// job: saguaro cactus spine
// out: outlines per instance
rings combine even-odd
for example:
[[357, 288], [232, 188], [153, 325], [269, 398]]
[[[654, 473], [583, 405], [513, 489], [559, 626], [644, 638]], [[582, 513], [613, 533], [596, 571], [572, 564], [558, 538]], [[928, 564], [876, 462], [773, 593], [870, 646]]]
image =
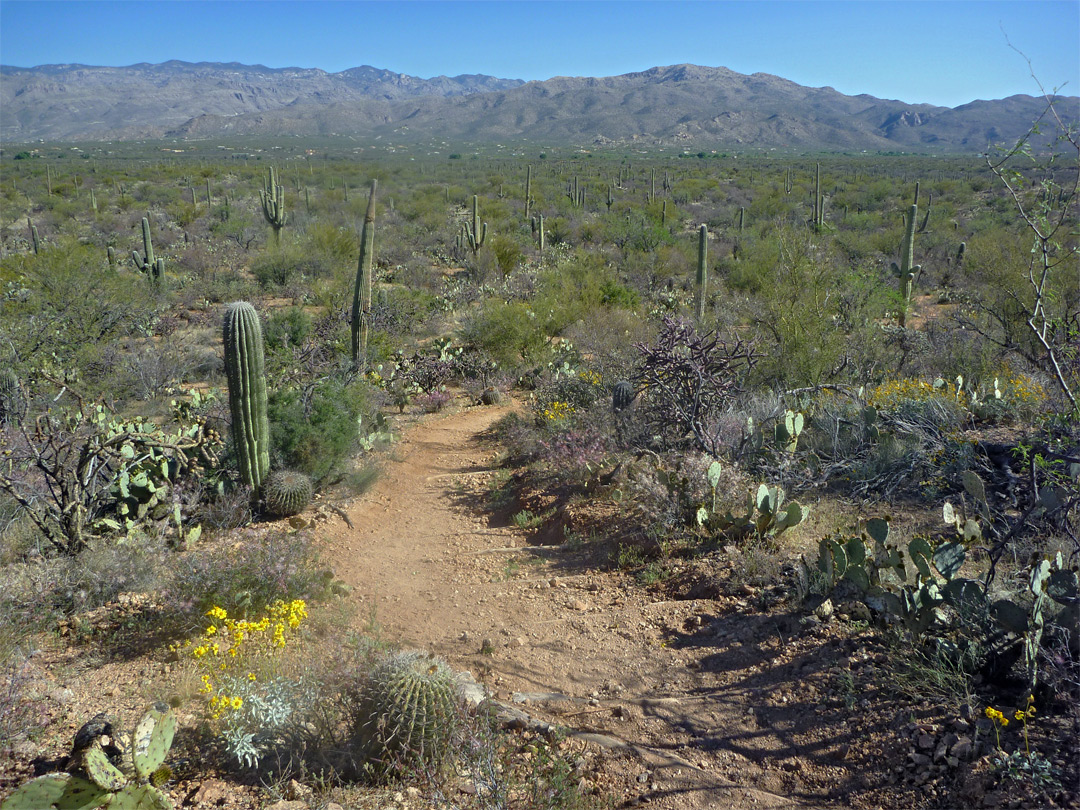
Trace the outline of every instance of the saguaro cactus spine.
[[354, 292], [351, 329], [352, 345], [352, 361], [354, 369], [363, 370], [366, 364], [366, 351], [370, 321], [371, 306], [374, 244], [375, 198], [378, 180], [373, 179], [361, 234], [360, 254]]
[[698, 255], [696, 315], [699, 322], [704, 319], [708, 279], [707, 264], [707, 244], [708, 232], [706, 224], [702, 224], [699, 229], [699, 248]]
[[150, 227], [147, 217], [142, 217], [141, 224], [144, 247], [144, 253], [141, 257], [137, 250], [132, 252], [133, 263], [153, 281], [158, 282], [162, 281], [164, 277], [164, 258], [155, 258], [152, 242]]
[[277, 184], [277, 178], [274, 168], [270, 166], [268, 184], [266, 188], [260, 190], [260, 196], [264, 217], [271, 226], [273, 230], [275, 244], [280, 245], [280, 232], [287, 220], [284, 201], [284, 189], [282, 185]]
[[226, 307], [223, 336], [233, 437], [241, 476], [244, 482], [258, 492], [269, 472], [269, 429], [262, 329], [255, 308], [249, 302], [234, 302]]

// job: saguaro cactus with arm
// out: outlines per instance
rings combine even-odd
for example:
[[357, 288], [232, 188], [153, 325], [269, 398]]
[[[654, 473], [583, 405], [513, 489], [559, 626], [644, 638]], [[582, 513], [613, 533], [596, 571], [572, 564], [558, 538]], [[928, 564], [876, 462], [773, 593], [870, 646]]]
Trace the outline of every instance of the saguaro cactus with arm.
[[284, 200], [284, 187], [278, 184], [275, 171], [272, 166], [269, 170], [269, 178], [267, 187], [260, 190], [260, 196], [264, 217], [271, 226], [273, 230], [275, 245], [280, 245], [280, 232], [286, 223], [287, 219]]
[[909, 209], [906, 220], [905, 236], [901, 244], [901, 261], [898, 266], [894, 261], [891, 265], [893, 272], [899, 277], [900, 293], [900, 308], [898, 322], [901, 327], [905, 327], [907, 314], [910, 304], [913, 286], [916, 275], [921, 269], [921, 265], [913, 265], [914, 240], [918, 208], [916, 204], [912, 204]]
[[164, 279], [164, 258], [155, 258], [152, 242], [150, 227], [147, 217], [143, 217], [141, 223], [144, 246], [144, 255], [140, 256], [139, 251], [132, 251], [132, 257], [135, 265], [153, 281], [160, 282]]

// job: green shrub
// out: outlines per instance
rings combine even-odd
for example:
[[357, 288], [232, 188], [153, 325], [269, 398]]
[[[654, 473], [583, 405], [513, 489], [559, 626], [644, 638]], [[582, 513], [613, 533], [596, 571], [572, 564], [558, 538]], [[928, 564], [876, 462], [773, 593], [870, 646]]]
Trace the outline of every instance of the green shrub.
[[335, 379], [322, 379], [307, 389], [289, 388], [272, 392], [269, 397], [268, 408], [271, 427], [271, 466], [278, 469], [293, 469], [307, 474], [318, 483], [337, 471], [357, 448], [360, 416], [368, 418], [368, 388], [363, 382], [347, 384]]

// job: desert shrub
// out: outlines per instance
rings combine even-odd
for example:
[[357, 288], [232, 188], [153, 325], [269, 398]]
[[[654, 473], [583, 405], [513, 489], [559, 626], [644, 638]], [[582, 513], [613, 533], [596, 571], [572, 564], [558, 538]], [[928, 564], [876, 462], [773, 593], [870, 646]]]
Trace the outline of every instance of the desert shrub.
[[315, 541], [306, 533], [267, 532], [249, 529], [242, 534], [242, 542], [203, 547], [174, 559], [159, 592], [159, 601], [164, 620], [181, 632], [193, 632], [200, 629], [208, 610], [218, 607], [237, 617], [254, 616], [277, 600], [311, 599], [325, 590], [326, 570], [321, 568]]
[[121, 593], [155, 591], [165, 576], [169, 553], [164, 539], [158, 535], [131, 534], [121, 541], [111, 538], [98, 538], [77, 555], [53, 559], [34, 557], [25, 562], [5, 567], [0, 575], [0, 582], [3, 586], [0, 596], [0, 609], [17, 625], [36, 626], [51, 619], [96, 608], [112, 601]]
[[491, 240], [491, 248], [495, 256], [497, 266], [502, 275], [508, 275], [517, 267], [522, 255], [521, 249], [517, 242], [509, 237], [500, 235]]
[[741, 391], [743, 381], [758, 359], [753, 347], [739, 339], [727, 344], [713, 333], [700, 334], [692, 325], [666, 317], [655, 342], [636, 345], [641, 357], [631, 379], [644, 391], [637, 409], [649, 431], [665, 448], [677, 447], [688, 442], [699, 450], [715, 456], [720, 454], [725, 443], [717, 418]]
[[430, 293], [422, 290], [412, 290], [398, 286], [380, 288], [372, 304], [372, 329], [396, 337], [414, 332], [423, 326], [438, 308], [438, 299]]
[[322, 255], [304, 250], [298, 247], [285, 247], [280, 249], [270, 249], [262, 253], [252, 262], [251, 269], [256, 279], [263, 288], [272, 290], [282, 288], [302, 279], [319, 278], [328, 275], [332, 272], [332, 267]]
[[292, 387], [271, 391], [268, 400], [268, 413], [271, 426], [271, 467], [294, 469], [305, 473], [318, 483], [337, 471], [357, 448], [360, 418], [367, 422], [371, 414], [367, 385], [362, 382], [347, 383], [339, 379], [324, 378], [304, 387]]
[[283, 311], [276, 311], [266, 318], [264, 330], [264, 339], [267, 349], [272, 351], [277, 348], [296, 347], [302, 346], [304, 342], [312, 333], [312, 318], [300, 307], [295, 306]]
[[466, 319], [462, 329], [462, 337], [465, 342], [493, 359], [503, 368], [514, 368], [524, 363], [535, 362], [540, 359], [547, 344], [547, 336], [540, 318], [528, 304], [518, 301], [507, 302], [489, 299], [482, 306], [479, 312]]

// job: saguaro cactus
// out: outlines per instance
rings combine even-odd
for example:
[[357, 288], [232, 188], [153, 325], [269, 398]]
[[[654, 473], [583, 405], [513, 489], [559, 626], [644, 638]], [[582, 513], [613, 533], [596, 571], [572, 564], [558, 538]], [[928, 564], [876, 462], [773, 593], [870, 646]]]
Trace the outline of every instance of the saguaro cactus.
[[532, 197], [532, 165], [528, 163], [525, 190], [525, 216], [527, 220], [530, 216], [531, 207], [533, 202]]
[[142, 217], [141, 223], [144, 246], [144, 253], [141, 257], [137, 250], [132, 252], [133, 263], [153, 281], [160, 282], [164, 277], [164, 258], [155, 258], [148, 218]]
[[233, 435], [241, 476], [244, 482], [258, 492], [269, 471], [269, 428], [262, 328], [254, 307], [249, 302], [234, 302], [226, 307], [223, 331], [226, 369]]
[[708, 279], [707, 264], [707, 243], [708, 233], [706, 224], [701, 224], [699, 231], [699, 249], [698, 253], [697, 282], [696, 317], [699, 322], [704, 319]]
[[478, 211], [478, 199], [477, 195], [473, 195], [472, 204], [472, 213], [471, 220], [463, 225], [462, 230], [462, 234], [465, 242], [473, 252], [474, 258], [486, 240], [487, 230], [488, 226], [486, 222], [481, 223]]
[[269, 170], [269, 178], [267, 187], [260, 190], [260, 196], [264, 217], [271, 226], [273, 230], [275, 244], [280, 245], [280, 232], [287, 220], [284, 201], [284, 186], [277, 184], [276, 172], [272, 166]]
[[40, 247], [38, 231], [32, 221], [28, 216], [28, 226], [30, 234], [33, 251], [36, 256], [40, 251]]
[[895, 261], [891, 265], [892, 271], [898, 276], [900, 289], [900, 307], [898, 322], [901, 327], [906, 327], [906, 317], [912, 294], [912, 290], [916, 274], [921, 270], [921, 265], [913, 265], [913, 248], [918, 208], [916, 204], [911, 204], [906, 219], [905, 235], [900, 247], [901, 259], [900, 266]]
[[354, 369], [362, 370], [366, 364], [366, 351], [370, 321], [372, 286], [374, 243], [375, 202], [377, 180], [373, 179], [361, 234], [360, 254], [354, 292], [351, 329], [352, 343], [352, 361]]

